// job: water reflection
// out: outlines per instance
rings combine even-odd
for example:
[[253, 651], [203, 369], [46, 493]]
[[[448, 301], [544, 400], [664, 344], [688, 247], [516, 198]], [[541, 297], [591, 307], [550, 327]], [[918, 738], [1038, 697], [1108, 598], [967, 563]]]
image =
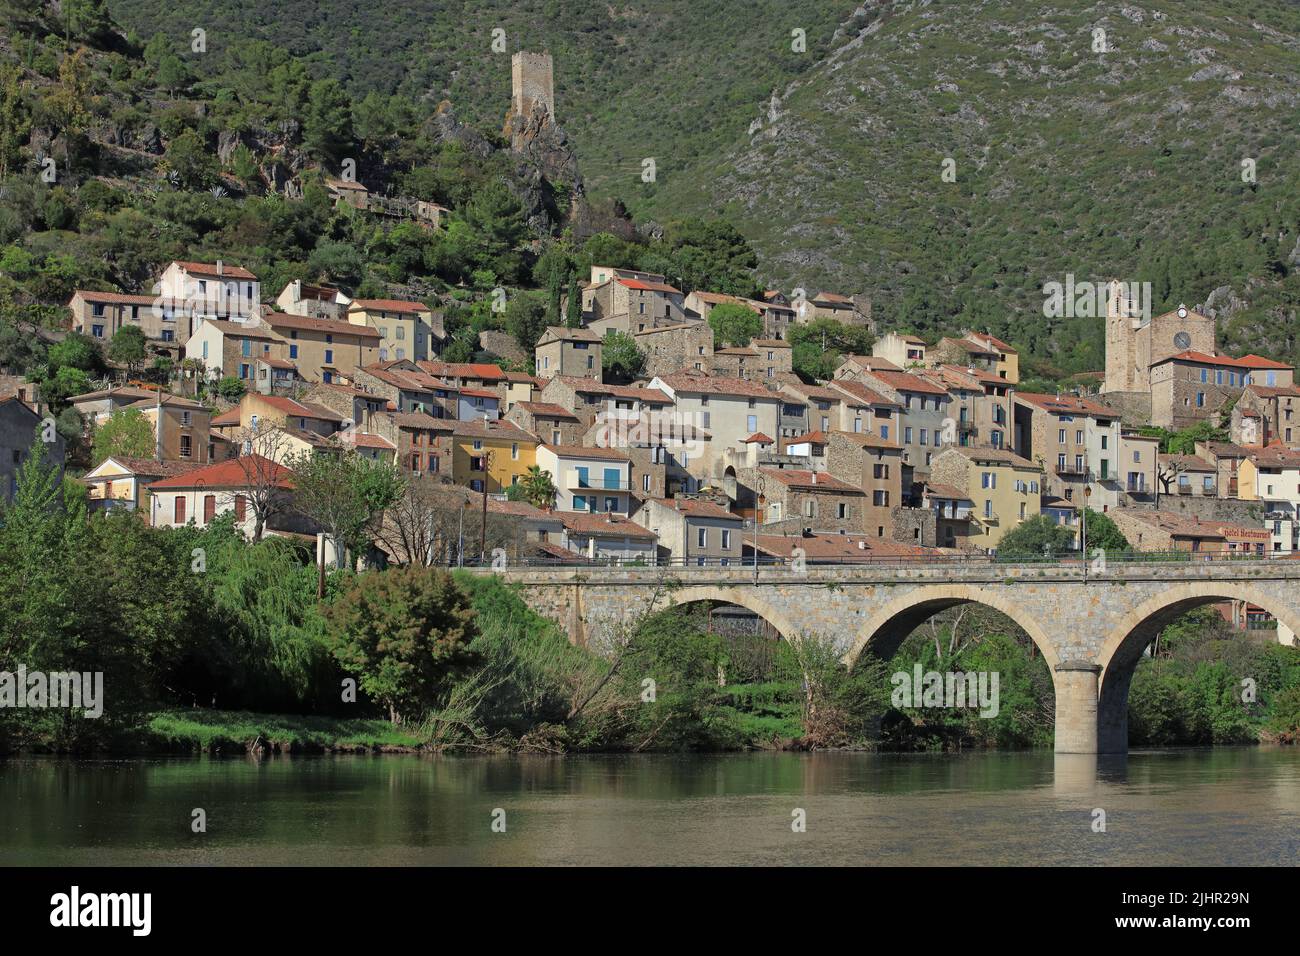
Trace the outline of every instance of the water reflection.
[[[136, 863], [382, 864], [706, 863], [1091, 864], [1296, 863], [1300, 842], [1300, 755], [1296, 749], [1231, 748], [1138, 753], [1125, 757], [1012, 753], [947, 755], [782, 754], [444, 758], [383, 756], [94, 760], [23, 758], [0, 762], [0, 862], [7, 864], [109, 864]], [[208, 833], [190, 832], [194, 808], [207, 812]], [[791, 832], [791, 812], [806, 811], [807, 832]], [[506, 833], [491, 832], [495, 808], [506, 810]], [[1108, 814], [1105, 834], [1091, 828], [1096, 807]]]

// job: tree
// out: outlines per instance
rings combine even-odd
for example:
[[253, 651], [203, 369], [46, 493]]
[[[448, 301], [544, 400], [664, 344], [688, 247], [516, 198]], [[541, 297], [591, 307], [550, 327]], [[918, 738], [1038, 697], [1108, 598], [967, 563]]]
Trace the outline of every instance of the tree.
[[291, 471], [277, 462], [285, 459], [289, 443], [288, 435], [275, 425], [264, 425], [257, 429], [244, 430], [237, 438], [242, 453], [236, 460], [240, 475], [237, 486], [227, 497], [232, 501], [241, 496], [254, 517], [253, 541], [260, 541], [267, 524], [274, 518], [289, 512], [293, 505], [292, 493], [293, 487]]
[[548, 509], [554, 506], [555, 501], [558, 491], [553, 482], [550, 472], [543, 470], [540, 466], [534, 465], [529, 467], [525, 474], [513, 488], [518, 488], [523, 499], [535, 507], [541, 509]]
[[311, 85], [306, 115], [304, 119], [304, 142], [308, 149], [321, 158], [337, 166], [354, 146], [354, 137], [351, 100], [339, 82], [333, 79], [321, 79]]
[[506, 330], [512, 335], [522, 348], [531, 353], [546, 329], [549, 322], [547, 308], [538, 293], [521, 291], [511, 296], [506, 305], [504, 318]]
[[22, 72], [15, 66], [0, 67], [0, 179], [6, 179], [9, 173], [20, 161], [20, 148], [27, 140], [31, 125], [29, 110], [24, 99], [20, 83]]
[[1087, 547], [1090, 552], [1095, 549], [1102, 549], [1108, 553], [1119, 553], [1131, 550], [1131, 545], [1114, 520], [1107, 515], [1084, 508], [1087, 533]]
[[627, 381], [633, 380], [643, 373], [645, 362], [645, 356], [638, 347], [635, 340], [630, 334], [612, 329], [603, 340], [602, 367], [605, 373], [613, 377]]
[[221, 397], [230, 401], [236, 401], [240, 399], [246, 390], [244, 383], [238, 378], [231, 376], [226, 376], [221, 378], [216, 387], [216, 391]]
[[95, 427], [92, 442], [92, 462], [96, 467], [112, 455], [133, 458], [149, 458], [155, 453], [156, 440], [154, 428], [139, 409], [120, 409], [112, 413], [107, 420]]
[[1058, 524], [1048, 515], [1035, 515], [1008, 531], [997, 544], [997, 560], [1036, 559], [1050, 559], [1075, 550], [1075, 532], [1071, 527]]
[[335, 658], [346, 671], [356, 675], [363, 692], [385, 706], [393, 724], [421, 716], [440, 705], [455, 676], [478, 661], [469, 645], [477, 635], [471, 603], [446, 570], [412, 566], [362, 575], [327, 609], [328, 631]]
[[220, 169], [215, 154], [198, 134], [191, 130], [187, 130], [176, 137], [168, 144], [166, 155], [166, 165], [174, 175], [177, 184], [186, 190], [197, 191], [207, 189], [218, 180]]
[[[384, 511], [402, 497], [404, 481], [395, 466], [369, 459], [350, 451], [340, 455], [318, 454], [309, 451], [289, 458], [289, 466], [294, 474], [295, 506], [297, 510], [317, 523], [334, 542], [338, 567], [344, 567], [344, 557], [347, 552], [358, 554], [378, 531]], [[318, 571], [318, 592], [323, 596], [324, 556], [322, 551]]]
[[749, 306], [729, 302], [717, 305], [709, 312], [708, 322], [714, 333], [716, 344], [737, 347], [747, 346], [753, 338], [760, 336], [763, 330], [763, 321], [761, 316]]
[[127, 378], [133, 378], [146, 358], [147, 352], [147, 342], [144, 332], [138, 325], [124, 325], [113, 335], [108, 352], [110, 360], [126, 366]]
[[582, 326], [582, 301], [581, 292], [577, 277], [573, 276], [569, 284], [565, 306], [565, 326], [572, 328], [578, 328]]

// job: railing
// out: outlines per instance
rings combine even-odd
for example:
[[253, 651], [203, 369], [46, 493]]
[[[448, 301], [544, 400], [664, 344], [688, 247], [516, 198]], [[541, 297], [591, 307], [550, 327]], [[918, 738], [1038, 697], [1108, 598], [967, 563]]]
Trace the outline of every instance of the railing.
[[[910, 555], [880, 555], [867, 552], [858, 555], [806, 556], [797, 563], [794, 558], [759, 555], [758, 568], [829, 567], [875, 567], [888, 568], [993, 566], [1004, 568], [1019, 566], [1040, 567], [1050, 565], [1067, 568], [1095, 567], [1096, 556], [1081, 557], [1078, 551], [1038, 558], [969, 552]], [[672, 557], [621, 559], [578, 556], [571, 558], [507, 558], [507, 567], [511, 569], [530, 568], [617, 567], [623, 569], [643, 568], [648, 571], [661, 571], [667, 569], [705, 569], [754, 570], [755, 563], [753, 554], [740, 557]], [[1290, 553], [1264, 554], [1232, 552], [1146, 551], [1107, 552], [1105, 560], [1107, 566], [1120, 565], [1261, 563], [1289, 560]], [[464, 567], [479, 567], [478, 559], [466, 556]], [[1300, 570], [1300, 562], [1290, 564]], [[491, 558], [482, 565], [491, 566]]]
[[574, 470], [566, 475], [566, 487], [572, 489], [609, 490], [620, 490], [624, 491], [631, 490], [631, 482], [618, 479], [608, 479], [601, 477], [584, 477]]

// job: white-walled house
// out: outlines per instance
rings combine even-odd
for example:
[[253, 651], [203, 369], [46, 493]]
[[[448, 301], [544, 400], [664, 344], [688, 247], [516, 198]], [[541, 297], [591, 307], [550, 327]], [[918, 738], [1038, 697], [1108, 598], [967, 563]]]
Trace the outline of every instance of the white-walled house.
[[702, 429], [709, 434], [711, 440], [700, 445], [698, 457], [690, 457], [679, 463], [698, 480], [707, 481], [715, 476], [715, 463], [721, 461], [729, 448], [737, 454], [743, 453], [745, 440], [756, 434], [771, 436], [779, 434], [780, 394], [747, 380], [683, 374], [655, 376], [649, 387], [666, 393], [675, 403], [675, 415], [685, 424]]
[[283, 466], [255, 454], [200, 468], [152, 483], [148, 489], [150, 523], [156, 527], [183, 527], [191, 523], [200, 528], [206, 527], [217, 517], [233, 512], [236, 527], [249, 537], [253, 536], [257, 518], [254, 500], [262, 496], [278, 505], [277, 513], [268, 520], [263, 534], [281, 531], [302, 533], [307, 531], [304, 520], [289, 508], [292, 493], [291, 472]]
[[228, 265], [219, 260], [213, 264], [176, 260], [172, 260], [159, 279], [160, 294], [163, 299], [183, 302], [194, 317], [243, 321], [260, 314], [260, 283], [256, 275], [240, 267]]
[[610, 513], [628, 516], [631, 508], [631, 458], [617, 450], [608, 448], [541, 444], [536, 451], [536, 462], [542, 471], [549, 473], [557, 491], [555, 510], [563, 512]]

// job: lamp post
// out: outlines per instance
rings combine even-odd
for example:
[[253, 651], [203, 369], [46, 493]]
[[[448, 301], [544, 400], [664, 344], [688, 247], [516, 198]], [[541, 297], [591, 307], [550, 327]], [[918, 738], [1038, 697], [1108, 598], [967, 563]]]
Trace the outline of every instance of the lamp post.
[[758, 584], [759, 540], [759, 527], [760, 519], [759, 506], [764, 496], [765, 486], [765, 479], [761, 472], [757, 472], [754, 509], [754, 527], [753, 548], [754, 552], [753, 569], [753, 583]]
[[486, 448], [483, 457], [484, 473], [482, 499], [482, 512], [480, 546], [480, 565], [486, 564], [486, 532], [488, 492], [487, 487], [494, 455], [493, 451]]

